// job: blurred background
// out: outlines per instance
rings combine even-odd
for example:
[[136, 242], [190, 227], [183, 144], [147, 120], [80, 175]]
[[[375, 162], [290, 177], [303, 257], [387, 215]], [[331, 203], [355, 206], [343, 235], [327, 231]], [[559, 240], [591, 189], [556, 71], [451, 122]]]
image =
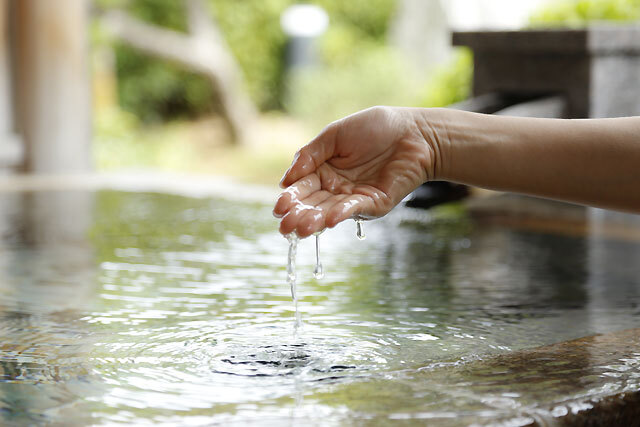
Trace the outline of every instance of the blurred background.
[[378, 104], [428, 107], [445, 106], [467, 98], [471, 86], [473, 59], [468, 49], [451, 47], [451, 30], [496, 29], [567, 26], [579, 27], [593, 21], [630, 21], [640, 19], [640, 0], [517, 0], [322, 0], [303, 2], [291, 0], [64, 0], [64, 6], [49, 0], [3, 0], [0, 19], [3, 23], [0, 68], [0, 133], [4, 133], [1, 161], [3, 170], [48, 173], [83, 171], [136, 171], [149, 169], [230, 176], [244, 182], [276, 184], [295, 150], [331, 121], [361, 109]]

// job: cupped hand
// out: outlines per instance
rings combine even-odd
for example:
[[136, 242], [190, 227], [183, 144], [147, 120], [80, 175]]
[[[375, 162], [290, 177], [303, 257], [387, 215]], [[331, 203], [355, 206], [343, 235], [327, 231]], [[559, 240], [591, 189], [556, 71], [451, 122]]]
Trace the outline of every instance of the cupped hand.
[[431, 178], [435, 154], [430, 140], [421, 131], [412, 108], [374, 107], [349, 116], [330, 124], [312, 141], [297, 152], [291, 166], [284, 175], [280, 184], [285, 189], [278, 199], [273, 212], [276, 217], [281, 217], [280, 232], [284, 234], [296, 232], [301, 239], [350, 218], [370, 219], [385, 215], [408, 194], [419, 185]]

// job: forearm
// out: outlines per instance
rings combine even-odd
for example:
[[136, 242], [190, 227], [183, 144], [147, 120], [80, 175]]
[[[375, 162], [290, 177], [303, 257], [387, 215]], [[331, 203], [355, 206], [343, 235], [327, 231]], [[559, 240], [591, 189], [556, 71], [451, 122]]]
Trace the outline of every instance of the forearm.
[[487, 115], [442, 109], [417, 111], [417, 122], [426, 136], [436, 135], [431, 142], [434, 153], [434, 179], [453, 181], [490, 189], [517, 192], [597, 206], [630, 211], [640, 212], [640, 117], [608, 119], [572, 120], [523, 118]]

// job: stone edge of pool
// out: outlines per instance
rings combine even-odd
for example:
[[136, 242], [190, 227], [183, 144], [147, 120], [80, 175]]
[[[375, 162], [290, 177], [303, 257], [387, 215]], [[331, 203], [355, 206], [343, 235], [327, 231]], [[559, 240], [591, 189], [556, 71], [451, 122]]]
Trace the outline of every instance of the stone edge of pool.
[[[590, 336], [543, 346], [492, 356], [462, 365], [423, 371], [426, 379], [444, 384], [468, 383], [472, 393], [475, 386], [482, 389], [490, 386], [495, 394], [506, 391], [524, 396], [535, 403], [521, 409], [519, 417], [529, 419], [529, 423], [517, 425], [545, 426], [550, 425], [583, 426], [610, 425], [637, 425], [640, 421], [640, 384], [634, 385], [608, 393], [599, 394], [594, 391], [616, 380], [608, 375], [612, 372], [625, 372], [621, 362], [637, 366], [635, 359], [640, 360], [640, 328]], [[508, 414], [505, 419], [484, 421], [510, 423], [514, 419]], [[552, 383], [554, 388], [556, 395], [545, 387]], [[490, 383], [482, 383], [485, 378], [490, 378]], [[495, 372], [501, 372], [496, 378]]]
[[273, 203], [280, 191], [275, 183], [271, 185], [259, 185], [242, 183], [222, 176], [145, 171], [132, 171], [130, 172], [47, 175], [16, 175], [0, 177], [0, 192], [41, 191], [88, 191], [105, 189], [138, 192], [159, 192], [192, 197], [218, 197], [234, 200]]

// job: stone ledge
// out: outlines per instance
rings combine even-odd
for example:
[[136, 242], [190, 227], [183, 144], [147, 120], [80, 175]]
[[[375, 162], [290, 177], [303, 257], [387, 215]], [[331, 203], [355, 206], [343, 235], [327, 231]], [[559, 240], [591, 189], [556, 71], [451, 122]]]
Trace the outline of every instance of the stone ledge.
[[640, 54], [640, 25], [599, 25], [583, 29], [556, 29], [509, 31], [453, 32], [452, 43], [456, 46], [467, 46], [477, 52], [497, 51], [505, 53], [536, 53], [547, 54], [551, 53], [566, 54], [592, 54], [629, 53]]
[[497, 355], [455, 366], [425, 370], [422, 374], [430, 381], [442, 384], [445, 391], [450, 387], [454, 390], [461, 384], [467, 384], [467, 391], [482, 396], [500, 396], [507, 392], [518, 396], [517, 415], [508, 413], [490, 420], [491, 425], [545, 426], [554, 425], [579, 426], [622, 425], [640, 425], [640, 384], [637, 379], [640, 339], [640, 329], [629, 329], [620, 331], [586, 337], [535, 348]]

